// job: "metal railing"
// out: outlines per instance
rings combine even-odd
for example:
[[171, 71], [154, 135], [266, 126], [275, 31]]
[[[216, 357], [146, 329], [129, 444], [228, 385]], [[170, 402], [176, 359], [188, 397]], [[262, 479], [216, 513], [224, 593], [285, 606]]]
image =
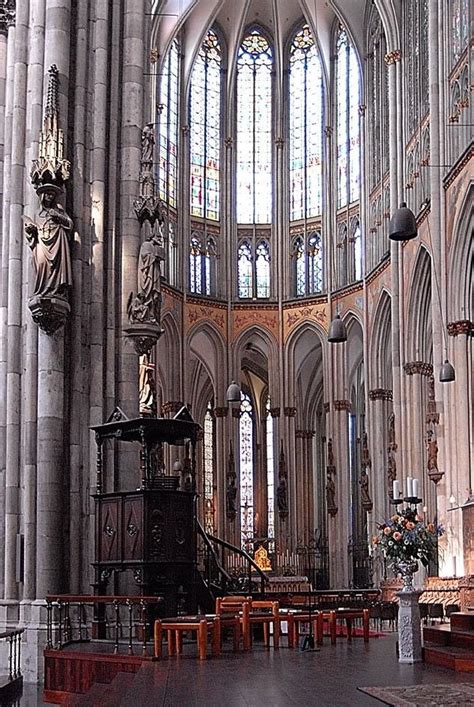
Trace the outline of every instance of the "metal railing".
[[47, 633], [46, 648], [59, 650], [72, 643], [89, 641], [99, 639], [113, 640], [113, 652], [118, 655], [121, 641], [125, 634], [128, 655], [134, 655], [134, 645], [138, 641], [141, 646], [142, 655], [146, 654], [150, 631], [148, 614], [150, 606], [162, 603], [162, 597], [71, 595], [48, 595], [46, 599], [47, 619]]

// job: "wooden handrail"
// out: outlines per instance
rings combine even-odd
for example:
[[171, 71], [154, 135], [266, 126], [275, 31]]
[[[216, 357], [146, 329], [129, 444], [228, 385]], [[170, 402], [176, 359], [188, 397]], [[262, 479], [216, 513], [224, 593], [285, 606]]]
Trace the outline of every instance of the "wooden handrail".
[[231, 582], [232, 578], [231, 575], [227, 572], [220, 562], [220, 560], [206, 532], [200, 523], [199, 519], [196, 519], [197, 529], [199, 533], [203, 539], [206, 545], [209, 549], [219, 571], [223, 574], [227, 581]]
[[111, 595], [80, 595], [60, 594], [46, 595], [46, 602], [53, 602], [76, 603], [112, 603], [117, 602], [148, 603], [160, 603], [163, 601], [163, 597], [159, 596], [145, 596]]

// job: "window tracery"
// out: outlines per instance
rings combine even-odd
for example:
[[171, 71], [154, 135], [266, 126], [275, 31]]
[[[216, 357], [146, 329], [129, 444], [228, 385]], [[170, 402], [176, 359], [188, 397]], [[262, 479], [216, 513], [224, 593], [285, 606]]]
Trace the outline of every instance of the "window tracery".
[[258, 224], [271, 222], [272, 210], [272, 109], [272, 85], [273, 51], [267, 39], [257, 27], [247, 33], [239, 48], [237, 63], [237, 221], [241, 223]]
[[290, 221], [314, 217], [322, 212], [322, 155], [323, 147], [322, 138], [323, 116], [323, 81], [320, 57], [310, 27], [306, 23], [296, 34], [290, 47], [289, 60], [289, 97], [290, 101], [289, 116], [290, 219]]
[[159, 90], [158, 113], [158, 129], [159, 143], [158, 148], [159, 158], [158, 181], [159, 196], [167, 205], [176, 208], [177, 202], [177, 160], [178, 126], [179, 88], [179, 49], [177, 39], [171, 45], [163, 65]]
[[254, 481], [253, 477], [254, 461], [254, 414], [252, 402], [249, 395], [243, 392], [241, 398], [239, 425], [240, 469], [240, 503], [241, 541], [243, 547], [254, 535]]
[[215, 260], [217, 256], [215, 239], [211, 237], [208, 238], [204, 247], [203, 244], [203, 234], [194, 231], [190, 243], [189, 268], [189, 291], [194, 294], [209, 295], [213, 294], [215, 289]]
[[262, 299], [270, 297], [270, 249], [269, 242], [263, 239], [259, 240], [254, 248], [253, 243], [250, 239], [246, 239], [240, 242], [238, 253], [238, 298], [247, 299], [253, 298]]
[[201, 47], [194, 65], [191, 78], [190, 103], [190, 187], [191, 215], [215, 221], [219, 219], [220, 179], [220, 138], [221, 76], [221, 48], [217, 35], [210, 29]]
[[358, 63], [356, 53], [344, 28], [340, 27], [336, 43], [336, 124], [337, 132], [336, 136], [337, 160], [337, 204], [339, 208], [358, 200], [360, 196], [360, 131], [359, 120], [360, 86]]

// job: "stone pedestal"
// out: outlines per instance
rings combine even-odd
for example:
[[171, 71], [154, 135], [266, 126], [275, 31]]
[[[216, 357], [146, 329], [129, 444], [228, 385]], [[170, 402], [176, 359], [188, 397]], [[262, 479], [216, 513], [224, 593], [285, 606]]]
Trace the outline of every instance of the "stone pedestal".
[[396, 593], [399, 599], [398, 632], [399, 630], [399, 663], [413, 663], [422, 661], [421, 624], [419, 606], [419, 598], [423, 590], [415, 590], [413, 591], [401, 591]]

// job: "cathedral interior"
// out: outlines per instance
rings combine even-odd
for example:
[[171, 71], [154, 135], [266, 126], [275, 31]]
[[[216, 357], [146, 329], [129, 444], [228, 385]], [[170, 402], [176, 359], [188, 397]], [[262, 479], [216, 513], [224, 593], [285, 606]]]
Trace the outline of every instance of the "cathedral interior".
[[[176, 513], [190, 513], [203, 531], [257, 558], [274, 578], [304, 578], [313, 589], [379, 587], [395, 577], [374, 537], [393, 510], [393, 493], [416, 498], [419, 515], [443, 527], [434, 553], [415, 577], [419, 587], [429, 578], [468, 581], [474, 576], [474, 441], [472, 336], [474, 331], [473, 6], [466, 0], [287, 0], [1, 0], [0, 5], [0, 394], [5, 404], [0, 407], [0, 625], [25, 627], [24, 671], [32, 680], [41, 677], [46, 595], [165, 591], [141, 570], [112, 572], [96, 554], [116, 532], [114, 511], [103, 505], [136, 489], [179, 488], [187, 497]], [[177, 563], [189, 536], [180, 515], [176, 523]], [[228, 558], [227, 571], [236, 580], [247, 570], [237, 554]], [[158, 546], [169, 522], [156, 511], [153, 539]], [[123, 511], [124, 531], [133, 537], [139, 520]], [[184, 577], [167, 579], [183, 591]]]

